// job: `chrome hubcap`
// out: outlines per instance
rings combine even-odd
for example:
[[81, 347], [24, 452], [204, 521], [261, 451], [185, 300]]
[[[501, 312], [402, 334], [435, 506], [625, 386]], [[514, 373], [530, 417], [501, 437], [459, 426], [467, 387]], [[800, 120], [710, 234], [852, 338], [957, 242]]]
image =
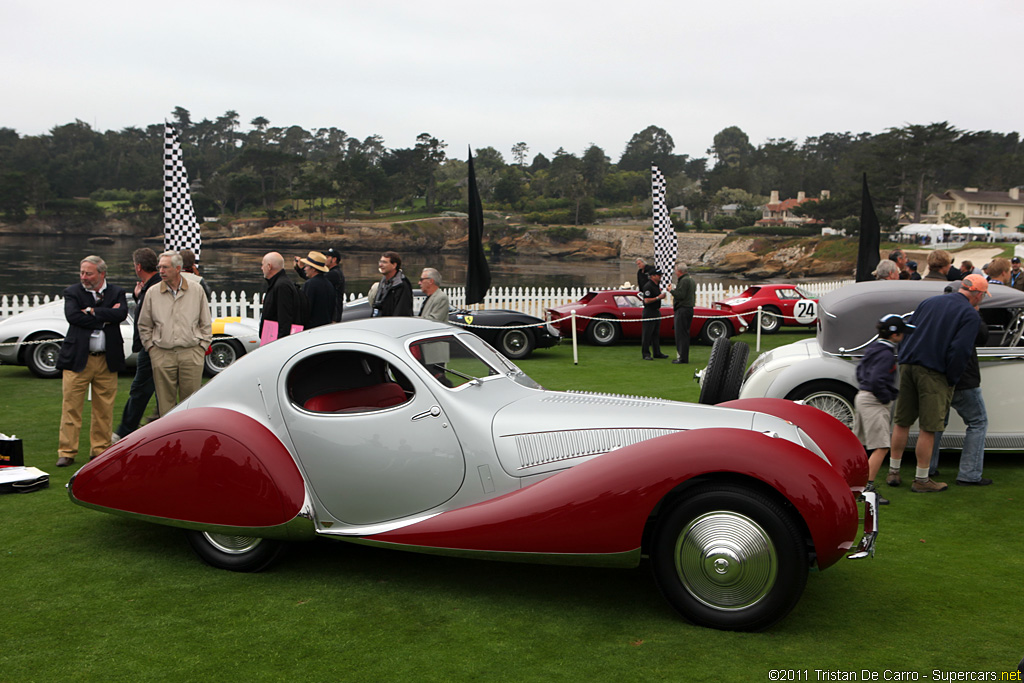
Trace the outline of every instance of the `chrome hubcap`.
[[236, 535], [229, 535], [205, 532], [204, 531], [203, 535], [209, 543], [219, 551], [229, 554], [242, 554], [251, 551], [261, 543], [262, 538]]
[[802, 402], [806, 405], [810, 405], [831, 415], [842, 422], [848, 427], [852, 429], [854, 416], [852, 407], [842, 398], [835, 394], [829, 393], [817, 393], [805, 397]]
[[677, 539], [674, 552], [676, 569], [680, 580], [688, 592], [703, 604], [718, 610], [734, 610], [750, 607], [764, 598], [774, 585], [778, 568], [775, 549], [766, 531], [753, 520], [739, 513], [727, 511], [716, 511], [703, 514], [695, 519], [684, 529]]

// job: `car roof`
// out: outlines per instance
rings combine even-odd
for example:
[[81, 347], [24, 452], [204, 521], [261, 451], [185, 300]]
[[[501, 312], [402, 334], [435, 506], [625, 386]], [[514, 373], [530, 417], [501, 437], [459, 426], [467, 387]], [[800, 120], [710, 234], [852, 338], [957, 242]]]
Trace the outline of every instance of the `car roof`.
[[[950, 286], [954, 292], [960, 288], [960, 281], [947, 282], [936, 280], [896, 280], [892, 281], [868, 281], [848, 285], [823, 295], [819, 301], [819, 344], [824, 351], [834, 353], [858, 347], [872, 339], [877, 334], [876, 325], [882, 316], [893, 313], [903, 315], [913, 312], [924, 299], [941, 294]], [[1024, 293], [1009, 286], [991, 285], [990, 289], [991, 297], [984, 297], [981, 308], [1024, 308]]]

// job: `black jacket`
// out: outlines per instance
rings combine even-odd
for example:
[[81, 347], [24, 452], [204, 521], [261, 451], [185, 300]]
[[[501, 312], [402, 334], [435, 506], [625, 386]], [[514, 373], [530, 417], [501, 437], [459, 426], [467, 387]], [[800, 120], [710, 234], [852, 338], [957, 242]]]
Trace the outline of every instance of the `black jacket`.
[[264, 299], [259, 328], [261, 337], [265, 320], [270, 320], [278, 323], [278, 338], [290, 335], [292, 324], [300, 324], [299, 297], [298, 288], [289, 280], [286, 271], [282, 270], [266, 281], [268, 286]]
[[333, 319], [334, 322], [341, 321], [343, 311], [346, 288], [346, 284], [344, 275], [340, 265], [336, 265], [327, 272], [325, 276], [335, 289], [336, 299], [336, 304]]
[[[89, 355], [89, 340], [94, 330], [102, 329], [105, 337], [105, 350], [108, 369], [113, 372], [124, 370], [125, 362], [123, 340], [119, 324], [129, 315], [125, 290], [108, 282], [101, 300], [97, 302], [93, 293], [85, 289], [81, 283], [68, 287], [63, 294], [65, 301], [65, 316], [69, 324], [68, 332], [62, 344], [56, 365], [58, 369], [80, 372], [85, 368]], [[88, 308], [93, 308], [93, 313], [82, 312]]]
[[390, 286], [386, 286], [387, 281], [382, 278], [373, 304], [374, 316], [413, 316], [413, 287], [402, 271], [398, 271], [392, 280]]
[[305, 328], [308, 329], [332, 323], [336, 304], [336, 291], [325, 275], [319, 274], [306, 281], [303, 285], [303, 291], [309, 303], [309, 317], [305, 324]]
[[162, 281], [158, 272], [146, 281], [135, 300], [136, 304], [133, 328], [133, 344], [132, 348], [133, 352], [137, 353], [143, 349], [138, 327], [138, 320], [142, 307], [146, 293], [153, 286], [157, 285]]

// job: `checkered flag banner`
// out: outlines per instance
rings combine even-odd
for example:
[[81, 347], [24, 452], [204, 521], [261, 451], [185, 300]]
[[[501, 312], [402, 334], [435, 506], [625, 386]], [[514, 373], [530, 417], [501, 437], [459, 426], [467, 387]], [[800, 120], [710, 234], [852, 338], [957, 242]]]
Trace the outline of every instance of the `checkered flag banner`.
[[653, 232], [655, 259], [655, 264], [665, 275], [662, 281], [664, 289], [668, 289], [671, 281], [674, 276], [674, 270], [678, 254], [678, 244], [676, 235], [672, 225], [666, 201], [666, 181], [657, 166], [652, 166], [652, 194]]
[[191, 249], [199, 261], [201, 244], [200, 231], [191, 199], [189, 182], [177, 133], [171, 124], [165, 124], [164, 162], [164, 250]]

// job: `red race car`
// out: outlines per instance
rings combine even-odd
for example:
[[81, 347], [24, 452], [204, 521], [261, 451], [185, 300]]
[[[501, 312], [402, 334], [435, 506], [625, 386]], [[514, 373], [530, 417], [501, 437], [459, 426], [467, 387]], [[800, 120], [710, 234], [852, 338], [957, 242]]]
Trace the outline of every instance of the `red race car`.
[[737, 297], [722, 301], [717, 301], [712, 304], [714, 309], [742, 315], [747, 325], [752, 327], [756, 322], [758, 306], [762, 308], [761, 333], [776, 333], [782, 325], [814, 325], [817, 319], [818, 299], [814, 294], [798, 286], [790, 284], [762, 284], [749, 287]]
[[[628, 289], [589, 291], [580, 301], [546, 309], [546, 320], [560, 331], [563, 338], [572, 335], [570, 314], [575, 309], [577, 333], [583, 335], [589, 343], [602, 346], [615, 344], [621, 339], [640, 339], [641, 333], [642, 303], [636, 290]], [[718, 337], [728, 338], [741, 333], [747, 328], [748, 322], [739, 316], [724, 314], [720, 311], [704, 307], [695, 307], [689, 335], [710, 346]], [[660, 332], [661, 338], [674, 338], [673, 310], [669, 305], [661, 308], [662, 318]]]

